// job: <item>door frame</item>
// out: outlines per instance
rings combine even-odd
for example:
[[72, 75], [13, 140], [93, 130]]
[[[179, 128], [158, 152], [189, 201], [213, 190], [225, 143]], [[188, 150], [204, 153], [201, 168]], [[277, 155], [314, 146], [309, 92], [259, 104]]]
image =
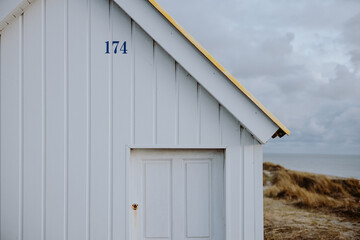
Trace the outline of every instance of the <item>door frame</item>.
[[228, 219], [228, 210], [229, 212], [227, 201], [228, 203], [228, 193], [227, 189], [228, 185], [227, 180], [227, 169], [228, 165], [226, 159], [226, 154], [227, 146], [221, 145], [207, 145], [203, 146], [185, 145], [173, 145], [175, 146], [169, 145], [126, 145], [126, 168], [125, 172], [126, 184], [126, 203], [125, 207], [126, 219], [126, 240], [132, 240], [131, 225], [130, 221], [131, 217], [131, 211], [128, 210], [131, 209], [132, 202], [130, 202], [130, 186], [131, 182], [130, 178], [130, 174], [131, 168], [130, 170], [131, 152], [133, 150], [223, 150], [224, 154], [224, 187], [225, 209], [225, 223], [226, 227], [225, 230], [226, 240], [228, 239], [228, 223], [227, 225]]

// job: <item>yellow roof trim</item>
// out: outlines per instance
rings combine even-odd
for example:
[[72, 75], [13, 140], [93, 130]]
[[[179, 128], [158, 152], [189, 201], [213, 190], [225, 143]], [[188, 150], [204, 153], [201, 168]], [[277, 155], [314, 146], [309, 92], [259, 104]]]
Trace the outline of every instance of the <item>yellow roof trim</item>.
[[[269, 111], [243, 86], [223, 67], [216, 59], [211, 56], [209, 52], [202, 47], [191, 35], [172, 18], [155, 0], [147, 0], [175, 27], [188, 41], [189, 41], [219, 70], [239, 89], [257, 106], [285, 133], [288, 135], [290, 134], [290, 131]], [[278, 133], [280, 134], [275, 133], [274, 138], [278, 135], [281, 136], [285, 134]]]

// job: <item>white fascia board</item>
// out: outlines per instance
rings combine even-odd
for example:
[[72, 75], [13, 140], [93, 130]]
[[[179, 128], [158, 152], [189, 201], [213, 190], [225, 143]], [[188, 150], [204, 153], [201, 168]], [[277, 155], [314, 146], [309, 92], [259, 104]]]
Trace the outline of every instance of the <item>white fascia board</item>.
[[227, 79], [225, 75], [221, 72], [200, 52], [170, 23], [146, 0], [115, 0], [116, 3], [148, 34], [161, 46], [188, 72], [236, 118], [259, 142], [266, 143], [279, 128], [271, 119], [267, 116], [246, 96]]
[[1, 0], [0, 3], [0, 32], [8, 25], [25, 11], [25, 10], [31, 3], [35, 1], [36, 0]]

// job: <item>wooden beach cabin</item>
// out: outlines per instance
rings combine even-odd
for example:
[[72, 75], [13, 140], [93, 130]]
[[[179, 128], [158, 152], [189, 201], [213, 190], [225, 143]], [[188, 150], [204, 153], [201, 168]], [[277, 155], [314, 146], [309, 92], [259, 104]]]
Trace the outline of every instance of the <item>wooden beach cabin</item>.
[[0, 0], [0, 7], [0, 100], [1, 151], [0, 160], [0, 240], [98, 240], [183, 239], [241, 240], [263, 239], [262, 164], [262, 146], [272, 137], [281, 137], [290, 132], [153, 0]]

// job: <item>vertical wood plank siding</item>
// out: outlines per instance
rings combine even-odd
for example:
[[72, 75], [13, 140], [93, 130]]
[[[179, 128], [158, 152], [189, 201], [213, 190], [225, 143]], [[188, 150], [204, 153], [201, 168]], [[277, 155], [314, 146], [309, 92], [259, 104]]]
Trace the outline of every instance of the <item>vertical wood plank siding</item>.
[[[13, 68], [12, 66], [20, 66], [21, 58], [20, 48], [21, 42], [20, 38], [22, 29], [21, 19], [18, 19], [5, 30], [7, 34], [1, 36], [1, 65], [1, 69], [7, 69], [7, 71], [1, 71], [1, 91], [0, 95], [1, 123], [1, 149], [0, 151], [1, 157], [0, 175], [1, 179], [0, 184], [1, 193], [0, 208], [1, 219], [0, 238], [3, 239], [13, 238], [14, 239], [18, 237], [20, 216], [21, 212], [21, 199], [20, 184], [21, 175], [22, 127], [22, 110], [21, 91], [22, 87], [21, 76], [21, 68], [17, 67]], [[5, 56], [9, 56], [5, 60]]]
[[[67, 212], [67, 155], [67, 135], [68, 131], [67, 126], [67, 91], [67, 38], [67, 27], [66, 23], [67, 17], [65, 13], [66, 9], [66, 1], [46, 1], [45, 8], [45, 60], [46, 64], [45, 69], [45, 114], [45, 153], [45, 193], [45, 239], [61, 240], [67, 236], [67, 224], [65, 224]], [[56, 47], [52, 44], [56, 42]]]
[[[262, 221], [261, 176], [257, 176], [260, 172], [262, 160], [261, 146], [237, 120], [178, 63], [114, 2], [101, 0], [37, 0], [19, 17], [2, 31], [0, 41], [0, 103], [0, 142], [0, 194], [0, 239], [49, 239], [54, 240], [127, 239], [127, 167], [126, 158], [128, 145], [211, 146], [227, 146], [225, 166], [228, 197], [226, 201], [226, 236], [230, 239], [261, 239], [262, 229], [254, 229], [253, 221]], [[127, 41], [128, 54], [105, 54], [105, 41]], [[241, 222], [240, 226], [232, 224]]]
[[88, 80], [88, 38], [88, 4], [87, 0], [80, 0], [76, 1], [68, 1], [68, 59], [68, 154], [68, 220], [66, 224], [68, 225], [68, 240], [86, 239], [88, 226], [87, 204], [88, 176], [88, 141], [89, 137], [88, 110], [88, 91], [89, 87]]
[[45, 147], [44, 131], [46, 124], [44, 121], [44, 97], [45, 91], [44, 67], [45, 67], [43, 38], [44, 36], [44, 1], [37, 1], [24, 13], [24, 49], [23, 47], [24, 55], [24, 88], [23, 92], [24, 102], [24, 113], [23, 117], [24, 125], [23, 145], [24, 163], [24, 170], [23, 219], [23, 228], [22, 232], [24, 240], [37, 239], [43, 239], [45, 226], [44, 221], [46, 205], [44, 201], [44, 185], [45, 181], [44, 177], [45, 171], [44, 147]]

